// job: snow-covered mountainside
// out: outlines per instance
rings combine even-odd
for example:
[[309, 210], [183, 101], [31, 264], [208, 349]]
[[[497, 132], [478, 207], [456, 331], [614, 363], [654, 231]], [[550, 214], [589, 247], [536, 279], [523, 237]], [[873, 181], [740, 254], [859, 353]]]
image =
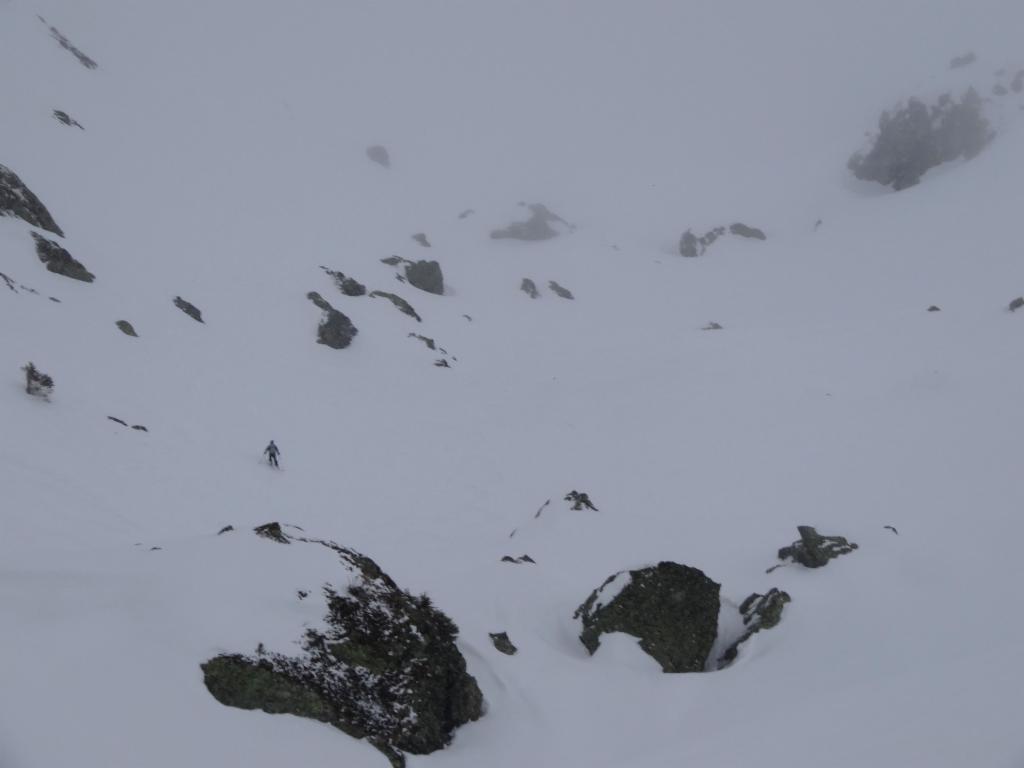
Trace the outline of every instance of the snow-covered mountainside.
[[[1002, 766], [1024, 766], [1018, 711], [1024, 668], [1019, 659], [1024, 313], [1009, 307], [1024, 291], [1019, 215], [1024, 208], [1024, 6], [1004, 0], [517, 2], [138, 2], [131, 0], [0, 0], [0, 768], [407, 765], [428, 768], [555, 766]], [[834, 537], [825, 567], [795, 543], [800, 525]], [[875, 146], [870, 172], [899, 179], [900, 191], [852, 175], [847, 161]], [[54, 384], [29, 395], [22, 367], [30, 362]], [[910, 175], [890, 172], [923, 142], [934, 142]], [[972, 87], [984, 122], [954, 110]], [[272, 437], [282, 451], [277, 471], [260, 454]], [[238, 668], [262, 674], [224, 692]]]

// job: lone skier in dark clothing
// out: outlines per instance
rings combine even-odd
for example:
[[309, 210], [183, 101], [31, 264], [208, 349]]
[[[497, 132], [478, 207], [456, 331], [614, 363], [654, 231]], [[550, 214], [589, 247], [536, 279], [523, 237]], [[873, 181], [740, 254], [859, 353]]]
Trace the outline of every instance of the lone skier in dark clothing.
[[272, 439], [269, 444], [265, 449], [264, 454], [267, 455], [269, 464], [274, 467], [279, 467], [278, 460], [278, 456], [280, 451]]

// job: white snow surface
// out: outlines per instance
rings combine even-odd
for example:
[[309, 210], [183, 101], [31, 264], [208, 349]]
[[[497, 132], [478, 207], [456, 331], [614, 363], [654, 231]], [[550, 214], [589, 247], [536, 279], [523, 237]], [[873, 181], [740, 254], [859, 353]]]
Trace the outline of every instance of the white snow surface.
[[[0, 0], [0, 158], [41, 198], [67, 235], [63, 244], [97, 276], [89, 285], [45, 271], [23, 221], [0, 217], [0, 272], [40, 293], [0, 291], [0, 768], [387, 765], [378, 751], [322, 723], [222, 707], [205, 690], [199, 664], [220, 651], [287, 650], [324, 612], [318, 587], [348, 578], [333, 552], [260, 540], [250, 529], [273, 519], [372, 556], [403, 588], [426, 594], [460, 626], [459, 644], [489, 708], [442, 752], [409, 758], [410, 767], [635, 766], [1022, 767], [1020, 606], [1024, 317], [1005, 308], [1024, 288], [1019, 216], [1024, 207], [1024, 97], [1013, 92], [992, 105], [1001, 134], [977, 159], [930, 171], [919, 186], [897, 193], [852, 180], [844, 164], [889, 104], [971, 82], [988, 98], [998, 69], [1020, 70], [1024, 6], [1008, 0], [802, 0], [474, 2]], [[625, 636], [607, 637], [592, 658], [579, 642], [572, 611], [611, 574], [663, 559], [698, 567], [722, 585], [724, 611], [775, 585], [793, 596], [778, 627], [757, 634], [724, 672], [667, 676]], [[861, 546], [815, 572], [790, 565], [765, 574], [801, 523]], [[545, 204], [577, 228], [542, 244], [489, 239], [489, 231], [525, 217], [520, 202]], [[697, 260], [677, 256], [679, 235], [740, 221], [766, 230], [766, 243], [724, 237]], [[352, 319], [360, 333], [345, 351], [317, 345], [313, 289]], [[397, 281], [383, 256], [440, 260], [447, 293], [436, 297]], [[419, 324], [382, 299], [343, 297], [320, 264], [407, 299], [424, 319]], [[30, 360], [56, 380], [51, 403], [25, 395], [19, 368]], [[89, 71], [54, 41], [38, 14], [99, 64]], [[588, 492], [600, 511], [569, 511], [558, 501], [570, 488]], [[507, 630], [519, 654], [497, 654], [487, 634]], [[271, 437], [282, 449], [282, 472], [259, 461]], [[439, 357], [408, 333], [434, 337], [453, 367], [434, 367]], [[201, 325], [171, 305], [178, 294], [202, 309]], [[390, 170], [366, 158], [372, 144], [388, 147]], [[972, 49], [979, 59], [951, 73], [948, 60]], [[51, 110], [66, 110], [85, 130], [58, 124]], [[517, 288], [526, 276], [542, 289], [534, 301]], [[576, 300], [558, 299], [547, 281], [569, 287]], [[118, 319], [132, 321], [139, 339], [118, 332]], [[528, 553], [537, 564], [499, 562]]]

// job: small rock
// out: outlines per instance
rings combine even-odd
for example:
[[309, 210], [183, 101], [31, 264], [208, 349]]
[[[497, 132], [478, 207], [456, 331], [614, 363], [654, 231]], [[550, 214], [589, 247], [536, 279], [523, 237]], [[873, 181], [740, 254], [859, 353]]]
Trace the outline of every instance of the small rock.
[[893, 526], [889, 525], [884, 525], [886, 526], [882, 526], [886, 529], [889, 530], [895, 534], [898, 535], [898, 533], [897, 529]]
[[414, 263], [408, 263], [405, 268], [405, 276], [410, 284], [426, 292], [438, 295], [444, 295], [444, 280], [441, 268], [437, 261], [420, 260]]
[[564, 500], [570, 502], [572, 510], [577, 511], [585, 509], [589, 509], [595, 511], [599, 511], [593, 504], [588, 494], [579, 492], [572, 490], [564, 497]]
[[422, 319], [410, 304], [405, 300], [395, 294], [376, 290], [369, 294], [370, 298], [375, 298], [379, 297], [388, 299], [391, 303], [403, 313], [412, 317], [418, 322], [422, 322]]
[[389, 257], [383, 258], [380, 261], [385, 264], [391, 266], [397, 266], [406, 260], [396, 255], [394, 255]]
[[355, 297], [361, 296], [366, 294], [366, 287], [355, 279], [347, 276], [343, 273], [321, 266], [321, 269], [331, 276], [339, 290], [346, 296]]
[[495, 648], [500, 652], [507, 655], [515, 655], [518, 650], [516, 646], [510, 640], [506, 632], [489, 633], [490, 638]]
[[1010, 302], [1009, 307], [1009, 311], [1015, 311], [1020, 308], [1024, 306], [1024, 297], [1018, 297]]
[[290, 544], [290, 541], [283, 531], [278, 522], [271, 522], [254, 528], [254, 531], [257, 535], [282, 544]]
[[769, 629], [775, 627], [781, 620], [784, 605], [792, 601], [789, 593], [773, 588], [767, 594], [762, 595], [755, 593], [746, 598], [740, 606], [739, 611], [746, 629], [736, 641], [728, 647], [718, 661], [717, 668], [721, 669], [732, 663], [738, 655], [739, 647], [762, 629]]
[[517, 558], [510, 556], [506, 555], [501, 558], [501, 562], [507, 562], [511, 563], [518, 564], [528, 563], [535, 564], [535, 560], [534, 560], [528, 555], [524, 554]]
[[732, 235], [760, 240], [766, 240], [767, 238], [764, 232], [757, 228], [748, 226], [741, 223], [735, 223], [730, 226], [729, 230]]
[[781, 548], [778, 552], [778, 559], [785, 561], [790, 560], [801, 564], [809, 568], [816, 568], [825, 566], [829, 560], [851, 552], [858, 548], [857, 544], [849, 542], [846, 538], [839, 536], [821, 536], [812, 526], [797, 526], [801, 539], [787, 547]]
[[123, 320], [118, 320], [115, 324], [117, 328], [123, 332], [126, 335], [133, 337], [138, 337], [138, 335], [130, 322]]
[[217, 535], [221, 535], [227, 532], [235, 531], [233, 525], [227, 525], [219, 530]]
[[936, 305], [932, 305], [928, 307], [927, 311], [930, 312], [937, 312], [941, 311], [941, 308]]
[[434, 367], [450, 368], [451, 367], [447, 360], [442, 358], [443, 359], [438, 359], [434, 361]]
[[38, 16], [39, 20], [45, 25], [47, 25], [52, 38], [59, 43], [61, 47], [68, 51], [86, 68], [92, 70], [97, 68], [98, 64], [76, 47], [62, 34], [54, 26], [50, 26], [42, 16]]
[[371, 161], [386, 168], [390, 168], [390, 159], [388, 150], [383, 145], [374, 145], [366, 148], [366, 154]]
[[949, 68], [954, 69], [962, 68], [973, 64], [977, 58], [973, 51], [960, 56], [955, 57], [950, 61]]
[[467, 209], [463, 211], [458, 215], [458, 219], [462, 220], [467, 218], [475, 213], [474, 209]]
[[702, 327], [701, 330], [705, 331], [722, 330], [723, 326], [716, 322], [711, 322], [707, 325]]
[[54, 241], [48, 240], [35, 232], [30, 233], [35, 241], [37, 255], [40, 261], [45, 264], [48, 271], [73, 279], [89, 283], [95, 281], [95, 276], [86, 269], [84, 265], [71, 256], [69, 252]]
[[131, 427], [134, 430], [144, 432], [148, 432], [148, 428], [143, 425], [136, 424]]
[[179, 296], [176, 296], [173, 301], [174, 305], [186, 314], [198, 322], [204, 323], [201, 312], [196, 306]]
[[318, 327], [317, 342], [333, 349], [343, 349], [348, 347], [358, 333], [357, 329], [348, 317], [333, 307], [316, 292], [310, 292], [306, 297], [324, 312]]
[[127, 423], [119, 418], [111, 416], [107, 416], [108, 419], [112, 421], [120, 424], [126, 427], [129, 426]]
[[548, 283], [548, 288], [558, 296], [564, 299], [573, 300], [574, 298], [573, 294], [567, 289], [563, 287], [556, 282], [552, 280]]
[[66, 112], [59, 110], [53, 110], [53, 117], [63, 124], [70, 127], [71, 126], [84, 130], [84, 127], [77, 121], [69, 116]]
[[411, 236], [416, 242], [425, 247], [432, 247], [425, 233], [418, 233]]
[[409, 333], [408, 337], [419, 339], [421, 341], [432, 351], [436, 349], [436, 345], [435, 341], [431, 338], [419, 334], [413, 333]]
[[520, 287], [521, 290], [526, 293], [531, 299], [535, 299], [539, 297], [540, 293], [532, 279], [528, 278], [523, 278]]

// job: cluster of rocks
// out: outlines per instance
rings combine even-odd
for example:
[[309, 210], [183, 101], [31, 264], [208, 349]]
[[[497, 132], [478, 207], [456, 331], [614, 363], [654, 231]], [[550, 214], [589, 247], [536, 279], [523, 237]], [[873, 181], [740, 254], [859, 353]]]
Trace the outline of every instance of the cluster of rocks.
[[[330, 724], [352, 736], [365, 739], [383, 753], [396, 768], [405, 765], [405, 753], [426, 754], [449, 745], [456, 728], [484, 715], [484, 700], [475, 679], [467, 672], [465, 660], [455, 644], [459, 628], [424, 595], [415, 596], [402, 589], [370, 558], [333, 542], [293, 535], [276, 523], [261, 526], [257, 533], [279, 544], [322, 547], [332, 550], [339, 560], [339, 587], [327, 582], [322, 589], [326, 610], [321, 627], [307, 627], [297, 642], [296, 653], [268, 652], [260, 642], [253, 653], [222, 653], [201, 664], [206, 688], [220, 703], [243, 709], [297, 715]], [[308, 597], [308, 592], [298, 592], [297, 599]]]
[[[529, 278], [523, 278], [520, 285], [520, 289], [532, 299], [540, 298], [541, 294], [535, 282]], [[574, 296], [570, 290], [562, 286], [554, 280], [548, 281], [548, 288], [559, 297], [564, 299], [573, 300]]]
[[766, 240], [767, 236], [762, 230], [738, 222], [732, 224], [727, 227], [723, 226], [716, 227], [704, 234], [699, 236], [689, 229], [682, 235], [679, 244], [679, 254], [685, 257], [695, 258], [703, 255], [708, 248], [721, 237], [728, 234], [749, 239]]

